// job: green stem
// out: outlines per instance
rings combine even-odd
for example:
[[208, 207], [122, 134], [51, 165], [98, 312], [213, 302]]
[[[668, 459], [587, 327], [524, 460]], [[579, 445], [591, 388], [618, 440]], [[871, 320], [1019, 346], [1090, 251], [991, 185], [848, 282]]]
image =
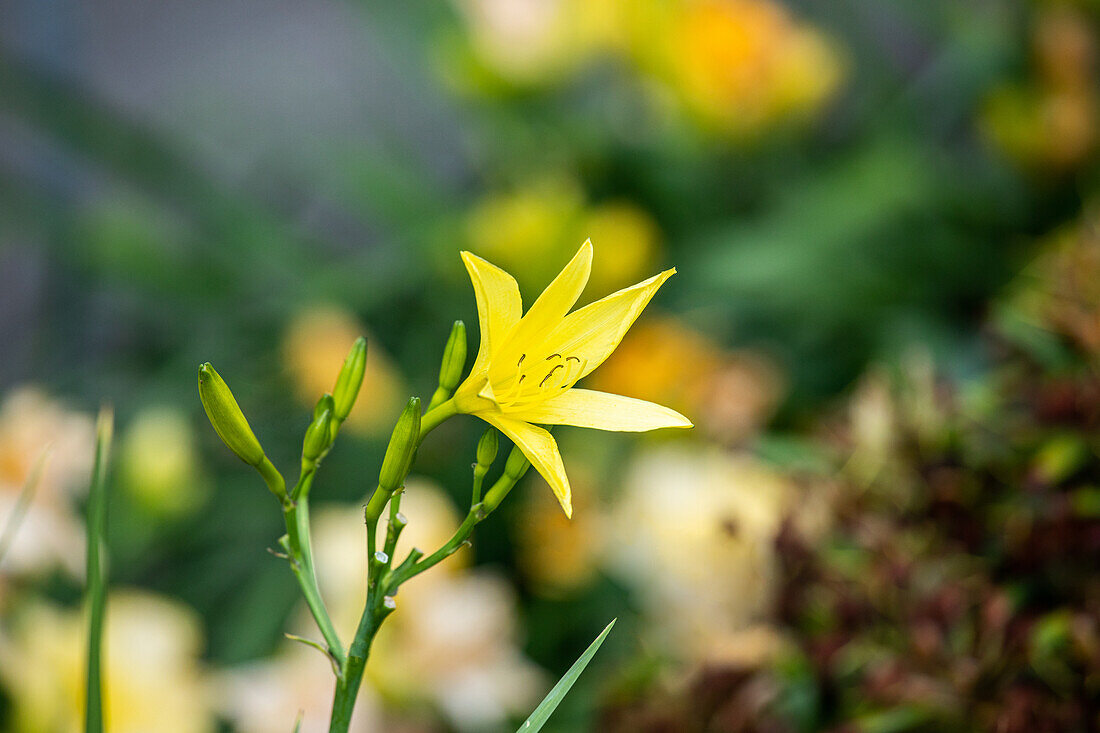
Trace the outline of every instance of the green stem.
[[341, 676], [337, 681], [330, 720], [329, 733], [347, 733], [349, 727], [363, 677], [370, 648], [379, 626], [391, 609], [377, 609], [374, 600], [377, 593], [369, 591], [367, 602], [353, 641]]
[[280, 473], [265, 455], [260, 463], [255, 467], [265, 482], [269, 489], [285, 506], [288, 500], [285, 481]]
[[395, 573], [389, 584], [389, 592], [394, 594], [399, 585], [432, 567], [456, 552], [467, 540], [476, 526], [491, 514], [519, 480], [504, 474], [497, 480], [485, 495], [485, 500], [471, 506], [467, 516], [448, 542], [431, 555], [407, 567], [403, 564], [399, 569], [400, 573]]
[[[399, 578], [402, 572], [411, 572], [410, 577], [430, 566], [419, 568], [414, 555], [412, 563], [407, 561], [391, 573], [392, 556], [401, 527], [396, 520], [400, 505], [400, 490], [392, 494], [382, 491], [380, 487], [372, 495], [365, 511], [369, 560], [367, 600], [355, 636], [349, 648], [346, 658], [340, 665], [341, 673], [338, 677], [334, 696], [329, 733], [347, 733], [365, 670], [371, 644], [382, 622], [394, 610], [392, 595], [400, 584]], [[421, 419], [418, 445], [424, 437], [446, 420], [458, 413], [452, 398], [439, 402], [433, 397], [433, 403]], [[384, 549], [388, 558], [385, 563], [378, 562], [375, 555], [377, 547], [377, 523], [387, 502], [391, 502]], [[477, 520], [467, 526], [466, 534], [458, 539], [458, 532], [447, 545], [455, 544], [446, 554], [452, 554], [469, 534]], [[447, 555], [441, 555], [433, 564]], [[471, 509], [472, 516], [479, 514]], [[443, 552], [443, 548], [431, 557]]]
[[453, 399], [449, 399], [431, 408], [423, 415], [421, 421], [419, 439], [422, 442], [425, 436], [441, 424], [441, 423], [457, 414], [457, 409]]
[[430, 411], [438, 406], [450, 398], [452, 393], [440, 385], [433, 394], [428, 406], [428, 410]]
[[288, 559], [303, 596], [337, 666], [341, 668], [345, 664], [346, 655], [341, 641], [321, 596], [312, 559], [309, 514], [308, 493], [303, 493], [298, 502], [284, 508], [284, 517], [287, 529], [287, 543]]
[[479, 464], [475, 464], [473, 471], [474, 478], [473, 480], [471, 498], [471, 508], [481, 502], [481, 495], [484, 479], [490, 467]]
[[87, 530], [87, 600], [89, 619], [87, 662], [85, 726], [86, 733], [103, 733], [103, 695], [101, 674], [102, 658], [102, 638], [106, 600], [107, 574], [104, 561], [99, 557], [106, 540], [106, 476], [108, 457], [111, 440], [113, 416], [107, 408], [101, 410], [98, 423], [93, 472], [89, 496]]

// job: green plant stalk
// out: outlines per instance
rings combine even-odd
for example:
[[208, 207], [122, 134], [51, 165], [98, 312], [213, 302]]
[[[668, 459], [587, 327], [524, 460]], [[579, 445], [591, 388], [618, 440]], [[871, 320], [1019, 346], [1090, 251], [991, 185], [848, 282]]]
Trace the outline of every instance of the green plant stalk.
[[428, 406], [429, 411], [433, 410], [442, 404], [450, 398], [453, 393], [440, 385], [435, 391], [432, 396]]
[[[354, 637], [338, 673], [330, 722], [329, 733], [347, 733], [373, 641], [383, 621], [396, 608], [391, 598], [403, 581], [425, 570], [431, 565], [419, 567], [414, 558], [412, 563], [406, 562], [395, 571], [391, 571], [392, 553], [388, 553], [384, 563], [376, 562], [377, 538], [377, 523], [386, 504], [392, 497], [379, 487], [372, 496], [365, 511], [367, 527], [369, 563], [367, 599]], [[419, 443], [429, 433], [458, 412], [452, 400], [447, 400], [426, 411], [421, 420]], [[464, 521], [459, 530], [444, 547], [454, 547], [446, 554], [452, 554], [469, 536], [476, 522]], [[398, 508], [392, 505], [384, 548], [393, 548], [396, 544], [396, 535], [400, 530], [395, 520]], [[431, 564], [435, 565], [447, 555], [441, 555]], [[394, 492], [393, 500], [399, 501], [400, 492]], [[431, 557], [440, 555], [442, 548]]]
[[334, 661], [338, 670], [343, 668], [346, 660], [345, 650], [321, 596], [312, 556], [309, 510], [309, 494], [316, 471], [316, 462], [305, 462], [298, 483], [293, 492], [297, 500], [289, 499], [284, 502], [284, 518], [287, 530], [285, 549], [288, 556], [288, 560], [307, 605], [325, 641], [329, 654]]
[[[448, 541], [433, 554], [417, 562], [418, 551], [413, 551], [409, 559], [392, 572], [388, 569], [392, 556], [385, 564], [371, 563], [367, 602], [354, 639], [350, 648], [343, 674], [338, 676], [329, 733], [346, 733], [349, 725], [373, 640], [384, 619], [394, 610], [395, 606], [386, 604], [386, 600], [396, 594], [401, 584], [432, 567], [453, 554], [465, 544], [476, 526], [489, 515], [481, 502], [471, 507], [464, 521]], [[502, 475], [487, 494], [505, 495], [517, 481]]]
[[109, 408], [102, 408], [97, 423], [95, 455], [87, 509], [86, 599], [89, 623], [87, 654], [85, 728], [86, 733], [103, 733], [102, 640], [106, 600], [107, 571], [100, 553], [106, 542], [106, 474], [113, 427], [113, 415]]

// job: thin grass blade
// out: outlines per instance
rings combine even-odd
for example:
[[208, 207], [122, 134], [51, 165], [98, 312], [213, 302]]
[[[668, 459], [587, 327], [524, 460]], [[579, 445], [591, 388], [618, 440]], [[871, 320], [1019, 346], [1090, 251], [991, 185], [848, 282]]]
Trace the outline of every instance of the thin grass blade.
[[113, 412], [108, 406], [100, 410], [97, 422], [95, 456], [87, 509], [87, 576], [86, 601], [89, 624], [87, 655], [86, 700], [85, 733], [103, 733], [103, 689], [101, 676], [102, 656], [102, 638], [106, 596], [107, 574], [105, 562], [100, 553], [105, 549], [107, 509], [106, 500], [106, 475], [113, 430]]
[[519, 729], [516, 733], [533, 733], [540, 730], [579, 677], [602, 644], [618, 619], [613, 619], [594, 641], [569, 669]]

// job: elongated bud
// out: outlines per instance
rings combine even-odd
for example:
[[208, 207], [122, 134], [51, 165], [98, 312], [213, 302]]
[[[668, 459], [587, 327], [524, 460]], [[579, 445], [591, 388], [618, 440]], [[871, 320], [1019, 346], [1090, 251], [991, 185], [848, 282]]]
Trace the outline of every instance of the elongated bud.
[[334, 399], [330, 393], [325, 393], [318, 401], [315, 406], [313, 413], [313, 420], [317, 420], [323, 412], [328, 411], [331, 413], [335, 413]]
[[379, 485], [386, 493], [391, 493], [402, 485], [411, 465], [412, 459], [418, 444], [421, 420], [420, 401], [419, 397], [412, 397], [403, 411], [393, 431], [383, 462], [379, 478]]
[[340, 423], [335, 417], [335, 410], [334, 401], [330, 393], [326, 393], [318, 400], [313, 412], [313, 420], [316, 421], [325, 410], [331, 413], [331, 418], [328, 423], [329, 427], [328, 443], [326, 449], [335, 441], [340, 427]]
[[439, 375], [439, 387], [445, 390], [449, 393], [453, 393], [460, 381], [465, 367], [467, 346], [466, 332], [464, 322], [459, 320], [454, 323], [445, 348]]
[[346, 359], [338, 377], [332, 394], [334, 402], [333, 417], [338, 422], [343, 422], [347, 417], [355, 403], [362, 384], [366, 365], [367, 343], [365, 337], [360, 337], [353, 345]]
[[525, 474], [530, 467], [530, 462], [518, 447], [513, 447], [507, 459], [504, 470], [504, 475], [514, 483], [519, 481]]
[[331, 425], [332, 413], [326, 409], [312, 421], [306, 431], [303, 444], [302, 457], [304, 461], [316, 461], [325, 450], [331, 445], [332, 439]]
[[487, 469], [493, 462], [497, 456], [499, 445], [499, 440], [496, 428], [489, 427], [479, 440], [476, 452], [476, 460], [479, 467], [483, 467]]
[[260, 465], [265, 457], [263, 449], [250, 427], [244, 415], [226, 383], [209, 363], [204, 363], [199, 367], [198, 384], [200, 398], [210, 422], [219, 436], [227, 446], [246, 463], [255, 467]]

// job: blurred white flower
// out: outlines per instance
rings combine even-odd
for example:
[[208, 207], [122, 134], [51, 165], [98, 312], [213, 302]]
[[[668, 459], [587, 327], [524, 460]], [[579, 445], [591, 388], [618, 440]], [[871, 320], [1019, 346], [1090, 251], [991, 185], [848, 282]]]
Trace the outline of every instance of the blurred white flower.
[[[105, 728], [113, 733], [206, 733], [214, 730], [215, 720], [197, 659], [203, 643], [199, 621], [188, 608], [144, 592], [121, 591], [110, 594], [106, 616], [103, 669]], [[20, 610], [0, 642], [0, 676], [12, 699], [12, 722], [14, 733], [76, 733], [83, 730], [86, 633], [86, 617], [79, 609], [61, 609], [35, 601]]]
[[540, 671], [521, 654], [517, 645], [516, 598], [510, 585], [500, 575], [482, 570], [449, 575], [424, 574], [403, 588], [397, 600], [398, 609], [382, 628], [375, 641], [368, 673], [372, 684], [383, 693], [398, 699], [429, 701], [439, 706], [459, 730], [482, 730], [502, 725], [509, 715], [528, 713], [537, 702], [537, 695], [547, 689]]
[[576, 61], [579, 50], [575, 33], [570, 33], [570, 10], [572, 3], [567, 0], [460, 0], [456, 4], [468, 27], [472, 46], [479, 59], [491, 69], [505, 78], [516, 83], [537, 83], [560, 74]]
[[773, 598], [775, 569], [774, 541], [793, 498], [793, 490], [782, 477], [747, 455], [731, 454], [718, 449], [681, 444], [655, 448], [640, 455], [626, 473], [625, 488], [612, 511], [608, 561], [614, 570], [632, 583], [652, 622], [651, 629], [658, 642], [689, 661], [748, 664], [742, 643], [751, 637], [762, 658], [775, 648], [760, 639], [779, 639], [756, 627], [766, 619]]
[[0, 523], [6, 523], [36, 463], [48, 447], [49, 452], [31, 503], [0, 566], [0, 575], [35, 573], [59, 565], [76, 577], [83, 572], [83, 525], [75, 513], [73, 496], [86, 490], [90, 477], [94, 446], [93, 419], [88, 415], [71, 411], [34, 387], [21, 387], [11, 392], [0, 406]]
[[[295, 642], [287, 642], [287, 648], [275, 657], [240, 666], [217, 675], [215, 686], [219, 708], [240, 733], [289, 733], [298, 717], [302, 716], [301, 733], [322, 733], [327, 732], [334, 688], [334, 678], [331, 664], [320, 652]], [[360, 692], [350, 729], [350, 733], [379, 733], [386, 729], [380, 721], [376, 696], [365, 686]]]

